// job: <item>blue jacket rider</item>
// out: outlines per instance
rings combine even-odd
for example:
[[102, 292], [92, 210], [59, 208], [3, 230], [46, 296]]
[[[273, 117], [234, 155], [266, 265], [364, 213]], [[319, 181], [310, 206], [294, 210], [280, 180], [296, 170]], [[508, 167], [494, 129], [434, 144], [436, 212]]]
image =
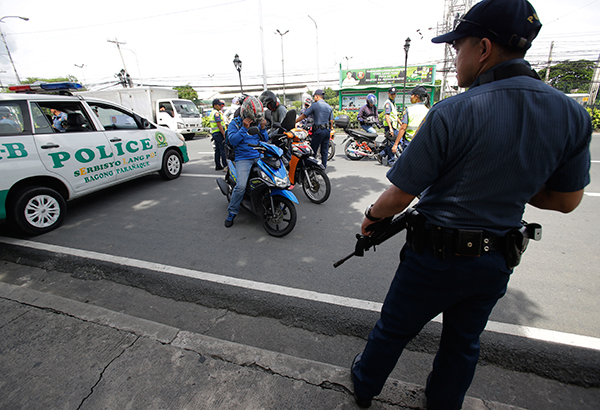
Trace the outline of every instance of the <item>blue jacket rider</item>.
[[[260, 157], [260, 152], [247, 145], [250, 144], [256, 145], [261, 141], [268, 141], [268, 135], [266, 129], [266, 121], [263, 116], [263, 109], [262, 105], [258, 99], [254, 97], [247, 97], [244, 101], [241, 108], [239, 117], [235, 117], [227, 129], [227, 142], [234, 147], [235, 157], [234, 163], [236, 171], [236, 184], [233, 191], [228, 209], [228, 215], [225, 221], [225, 226], [230, 228], [233, 224], [233, 220], [238, 213], [241, 204], [252, 167]], [[251, 136], [248, 132], [249, 127], [259, 125], [259, 133]]]

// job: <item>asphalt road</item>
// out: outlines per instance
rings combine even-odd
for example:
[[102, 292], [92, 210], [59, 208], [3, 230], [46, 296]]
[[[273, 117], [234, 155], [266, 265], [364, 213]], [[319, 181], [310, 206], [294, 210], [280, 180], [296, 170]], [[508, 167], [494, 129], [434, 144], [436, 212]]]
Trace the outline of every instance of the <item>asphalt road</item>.
[[[60, 228], [42, 236], [28, 239], [36, 242], [124, 257], [299, 289], [381, 303], [398, 263], [398, 252], [404, 241], [403, 235], [399, 235], [361, 258], [354, 258], [335, 270], [332, 263], [353, 251], [355, 234], [359, 231], [363, 211], [388, 185], [385, 175], [388, 169], [373, 160], [348, 161], [343, 154], [342, 136], [337, 136], [337, 155], [326, 169], [332, 181], [332, 195], [326, 203], [319, 205], [310, 203], [298, 186], [293, 191], [298, 198], [298, 222], [292, 233], [283, 238], [270, 237], [262, 228], [259, 219], [242, 211], [230, 230], [223, 227], [227, 204], [214, 179], [223, 176], [222, 171], [215, 171], [211, 144], [209, 138], [198, 138], [187, 143], [191, 159], [178, 180], [164, 181], [157, 175], [148, 176], [71, 202], [65, 224]], [[544, 228], [543, 241], [531, 243], [522, 263], [513, 274], [507, 295], [500, 301], [491, 316], [492, 321], [600, 338], [599, 301], [600, 282], [598, 278], [600, 220], [594, 215], [600, 207], [600, 134], [595, 134], [592, 143], [592, 181], [579, 208], [569, 215], [527, 208], [525, 220], [541, 223]], [[14, 235], [2, 224], [0, 236]]]

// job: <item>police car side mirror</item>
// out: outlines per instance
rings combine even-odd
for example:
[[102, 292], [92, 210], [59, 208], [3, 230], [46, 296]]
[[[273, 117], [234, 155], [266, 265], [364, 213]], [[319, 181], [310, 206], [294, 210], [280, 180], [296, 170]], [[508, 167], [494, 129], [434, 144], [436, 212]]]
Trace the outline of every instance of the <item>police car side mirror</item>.
[[144, 118], [141, 119], [142, 125], [142, 126], [144, 129], [151, 128], [151, 125], [149, 121]]

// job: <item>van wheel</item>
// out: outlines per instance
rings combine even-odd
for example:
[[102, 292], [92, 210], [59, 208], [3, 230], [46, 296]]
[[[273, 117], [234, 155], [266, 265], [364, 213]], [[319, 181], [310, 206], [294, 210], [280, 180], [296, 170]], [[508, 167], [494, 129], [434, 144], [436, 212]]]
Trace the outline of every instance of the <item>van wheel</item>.
[[182, 171], [182, 166], [183, 162], [181, 154], [177, 150], [172, 149], [167, 151], [163, 157], [162, 166], [159, 173], [162, 178], [166, 180], [171, 180], [179, 177]]
[[10, 220], [24, 233], [32, 235], [39, 235], [50, 231], [58, 227], [62, 222], [66, 214], [66, 201], [58, 192], [50, 188], [42, 187], [30, 187], [18, 192], [18, 193], [8, 208]]

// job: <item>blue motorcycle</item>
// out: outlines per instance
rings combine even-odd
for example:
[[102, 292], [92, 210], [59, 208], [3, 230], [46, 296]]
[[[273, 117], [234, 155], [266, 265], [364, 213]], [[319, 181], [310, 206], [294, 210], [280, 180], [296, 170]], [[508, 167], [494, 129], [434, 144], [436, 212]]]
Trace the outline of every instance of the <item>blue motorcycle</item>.
[[[291, 185], [285, 165], [282, 159], [283, 152], [279, 147], [263, 142], [250, 146], [262, 153], [261, 157], [252, 168], [241, 207], [260, 217], [262, 225], [268, 234], [277, 237], [282, 237], [290, 233], [296, 225], [297, 213], [294, 203], [299, 203], [294, 194], [288, 190]], [[217, 184], [229, 202], [236, 183], [236, 172], [235, 163], [228, 159], [228, 172], [225, 178], [217, 178]], [[249, 129], [249, 134], [254, 130]]]

